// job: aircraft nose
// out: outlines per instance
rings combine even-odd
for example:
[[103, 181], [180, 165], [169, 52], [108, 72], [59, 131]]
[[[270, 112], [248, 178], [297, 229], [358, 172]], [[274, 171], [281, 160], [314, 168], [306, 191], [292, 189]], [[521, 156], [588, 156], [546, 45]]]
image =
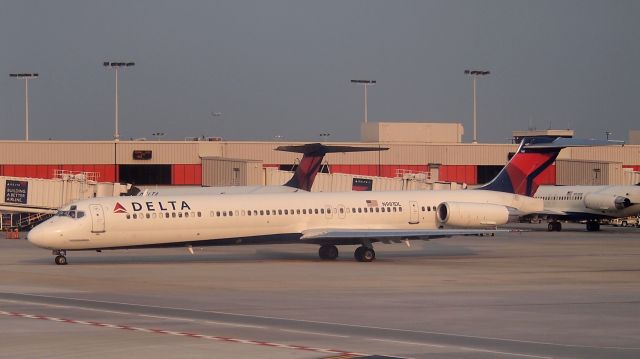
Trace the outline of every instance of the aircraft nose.
[[50, 248], [47, 244], [49, 236], [49, 231], [45, 228], [40, 225], [30, 230], [27, 235], [27, 240], [34, 245], [39, 247], [46, 248]]

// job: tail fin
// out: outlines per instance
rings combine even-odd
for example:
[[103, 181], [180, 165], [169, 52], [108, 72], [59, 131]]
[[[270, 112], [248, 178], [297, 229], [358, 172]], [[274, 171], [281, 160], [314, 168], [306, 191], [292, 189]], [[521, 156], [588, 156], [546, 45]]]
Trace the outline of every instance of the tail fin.
[[617, 144], [622, 144], [618, 141], [612, 141], [590, 140], [542, 136], [544, 137], [531, 137], [523, 139], [516, 153], [506, 165], [491, 182], [478, 189], [511, 193], [529, 196], [533, 196], [541, 184], [536, 180], [539, 175], [555, 161], [559, 153], [563, 148], [570, 147], [580, 147], [599, 146]]
[[386, 147], [364, 147], [342, 146], [324, 145], [320, 143], [311, 143], [303, 145], [281, 146], [275, 150], [290, 152], [303, 153], [303, 156], [291, 179], [283, 185], [307, 191], [310, 191], [316, 176], [320, 169], [325, 154], [341, 152], [343, 153], [350, 152], [379, 151], [388, 150]]

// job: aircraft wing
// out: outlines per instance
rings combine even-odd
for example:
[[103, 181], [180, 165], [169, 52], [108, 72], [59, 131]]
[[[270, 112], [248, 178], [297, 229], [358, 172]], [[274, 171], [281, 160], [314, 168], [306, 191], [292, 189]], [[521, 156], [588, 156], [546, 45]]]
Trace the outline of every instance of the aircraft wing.
[[320, 228], [303, 231], [301, 239], [312, 242], [318, 242], [324, 240], [333, 240], [368, 239], [374, 241], [387, 241], [416, 240], [425, 240], [437, 238], [466, 235], [490, 235], [499, 232], [508, 232], [508, 230], [461, 229], [417, 229], [413, 230], [407, 229], [403, 230], [387, 229], [345, 229]]
[[552, 210], [543, 210], [543, 211], [532, 213], [535, 214], [540, 215], [559, 216], [564, 216], [569, 215], [569, 213], [564, 211]]

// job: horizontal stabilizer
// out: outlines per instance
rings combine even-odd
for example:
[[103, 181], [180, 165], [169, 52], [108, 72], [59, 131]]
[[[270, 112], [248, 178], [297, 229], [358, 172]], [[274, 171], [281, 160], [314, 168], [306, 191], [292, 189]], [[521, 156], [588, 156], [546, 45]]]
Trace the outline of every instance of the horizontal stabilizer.
[[524, 149], [559, 149], [571, 147], [592, 147], [603, 146], [620, 145], [624, 145], [624, 141], [605, 140], [589, 139], [567, 138], [561, 138], [561, 137], [549, 142], [540, 142], [536, 141], [536, 138], [531, 138], [529, 142], [524, 144]]
[[387, 147], [366, 147], [346, 146], [326, 145], [319, 143], [310, 143], [308, 144], [300, 145], [280, 146], [275, 149], [279, 151], [298, 153], [308, 154], [317, 152], [322, 154], [331, 153], [361, 152], [372, 151], [384, 151], [390, 149]]
[[322, 160], [327, 153], [363, 152], [368, 151], [381, 151], [390, 149], [385, 147], [365, 147], [343, 146], [326, 145], [319, 143], [311, 143], [302, 145], [280, 146], [275, 149], [279, 151], [291, 152], [304, 154], [293, 176], [285, 185], [286, 186], [306, 191], [310, 191], [316, 176], [321, 167]]

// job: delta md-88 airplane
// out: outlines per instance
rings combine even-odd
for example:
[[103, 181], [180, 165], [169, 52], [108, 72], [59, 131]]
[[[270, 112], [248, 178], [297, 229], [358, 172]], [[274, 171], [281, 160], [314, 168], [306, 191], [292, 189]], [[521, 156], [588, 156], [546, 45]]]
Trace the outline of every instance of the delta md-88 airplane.
[[537, 188], [536, 179], [540, 169], [563, 148], [569, 146], [566, 139], [534, 138], [523, 141], [515, 155], [492, 182], [477, 190], [412, 191], [316, 193], [302, 191], [294, 193], [255, 193], [228, 195], [210, 194], [182, 194], [168, 195], [94, 198], [75, 202], [61, 209], [57, 215], [37, 226], [28, 233], [28, 240], [34, 245], [52, 250], [56, 264], [67, 264], [66, 251], [170, 247], [185, 247], [191, 251], [193, 246], [294, 243], [309, 243], [319, 245], [319, 258], [331, 260], [338, 257], [338, 245], [359, 245], [354, 254], [357, 261], [370, 262], [376, 258], [372, 244], [447, 237], [461, 235], [480, 235], [495, 232], [495, 228], [521, 216], [543, 210], [542, 200], [518, 194], [522, 189]]

